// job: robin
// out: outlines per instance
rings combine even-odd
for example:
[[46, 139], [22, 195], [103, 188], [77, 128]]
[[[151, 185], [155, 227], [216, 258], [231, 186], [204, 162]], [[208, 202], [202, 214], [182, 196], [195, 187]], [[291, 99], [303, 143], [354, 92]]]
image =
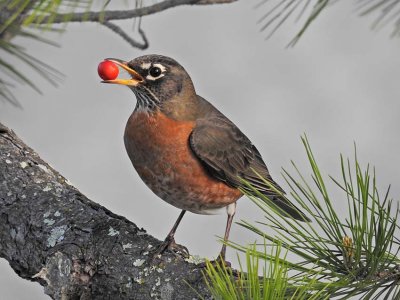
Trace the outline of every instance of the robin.
[[[227, 241], [236, 207], [236, 201], [243, 196], [243, 190], [255, 196], [259, 195], [244, 182], [251, 184], [260, 193], [270, 198], [284, 216], [307, 222], [307, 217], [282, 195], [283, 191], [272, 178], [258, 150], [236, 125], [210, 103], [196, 93], [192, 80], [184, 68], [174, 59], [159, 55], [144, 55], [128, 62], [118, 59], [108, 59], [129, 73], [131, 78], [125, 79], [104, 80], [103, 82], [128, 86], [136, 96], [137, 104], [126, 125], [124, 139], [126, 150], [134, 167], [145, 184], [159, 197], [170, 204], [182, 210], [177, 220], [164, 241], [155, 253], [160, 254], [167, 249], [176, 252], [187, 252], [186, 248], [175, 243], [174, 234], [186, 211], [198, 214], [211, 214], [217, 210], [226, 207], [228, 216], [224, 238]], [[226, 245], [224, 242], [219, 258], [225, 260]]]

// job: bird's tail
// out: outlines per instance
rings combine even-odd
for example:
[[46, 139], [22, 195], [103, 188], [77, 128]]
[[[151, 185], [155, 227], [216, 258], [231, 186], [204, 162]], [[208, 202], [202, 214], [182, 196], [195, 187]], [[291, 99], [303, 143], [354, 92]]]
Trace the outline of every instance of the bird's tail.
[[272, 200], [272, 203], [267, 203], [271, 206], [281, 214], [285, 217], [290, 217], [297, 220], [305, 222], [311, 222], [311, 221], [305, 214], [286, 198], [282, 196], [278, 195], [271, 195], [266, 194], [267, 197]]

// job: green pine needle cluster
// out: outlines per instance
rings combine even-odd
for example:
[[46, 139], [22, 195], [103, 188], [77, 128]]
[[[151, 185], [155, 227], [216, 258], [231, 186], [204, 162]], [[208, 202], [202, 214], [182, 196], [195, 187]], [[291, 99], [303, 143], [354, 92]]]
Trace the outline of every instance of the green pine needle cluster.
[[[63, 13], [66, 22], [76, 11], [89, 11], [93, 4], [91, 0], [38, 0], [34, 1], [24, 0], [0, 0], [0, 51], [9, 57], [12, 57], [36, 71], [38, 75], [56, 87], [61, 82], [63, 75], [53, 67], [38, 59], [29, 54], [26, 49], [14, 43], [13, 39], [17, 36], [31, 39], [35, 41], [42, 42], [48, 45], [57, 46], [54, 42], [41, 37], [43, 31], [62, 31], [62, 28], [53, 28], [52, 24], [56, 16]], [[0, 60], [0, 99], [4, 99], [15, 105], [19, 105], [17, 100], [12, 92], [12, 88], [17, 84], [25, 84], [29, 86], [38, 93], [41, 93], [36, 82], [25, 76], [21, 70], [2, 57]]]
[[[368, 166], [363, 170], [355, 154], [353, 163], [341, 157], [340, 161], [342, 173], [340, 181], [329, 176], [330, 186], [337, 187], [337, 193], [333, 197], [311, 150], [308, 139], [302, 138], [311, 169], [311, 184], [293, 162], [295, 176], [284, 170], [284, 177], [290, 188], [290, 200], [311, 218], [312, 222], [302, 222], [289, 218], [285, 218], [270, 199], [260, 194], [256, 197], [249, 195], [250, 199], [265, 213], [265, 220], [253, 224], [247, 221], [240, 221], [240, 225], [256, 234], [275, 249], [283, 248], [286, 252], [284, 257], [280, 257], [281, 251], [270, 251], [262, 244], [258, 247], [240, 245], [230, 241], [229, 246], [246, 253], [248, 275], [251, 280], [245, 278], [238, 281], [224, 269], [208, 265], [207, 274], [211, 291], [226, 294], [220, 287], [223, 280], [243, 292], [244, 297], [230, 298], [221, 297], [216, 299], [312, 299], [316, 293], [323, 292], [317, 299], [323, 299], [324, 294], [334, 299], [349, 299], [355, 296], [365, 299], [400, 299], [400, 259], [398, 255], [400, 248], [397, 219], [400, 209], [389, 197], [389, 189], [382, 195], [378, 193], [375, 172]], [[266, 261], [273, 266], [267, 270], [279, 269], [284, 276], [279, 279], [286, 282], [279, 285], [285, 289], [303, 288], [308, 291], [303, 298], [299, 297], [290, 298], [287, 294], [282, 298], [251, 297], [246, 291], [258, 288], [265, 294], [264, 281], [276, 280], [275, 273], [270, 271], [260, 274], [257, 265], [260, 261]], [[337, 212], [339, 206], [348, 208], [348, 214], [344, 215]], [[252, 287], [238, 285], [238, 282], [245, 282]], [[261, 275], [259, 280], [253, 279], [256, 275]]]
[[[268, 253], [269, 261], [265, 260], [264, 255], [260, 256], [255, 244], [250, 246], [246, 249], [246, 267], [244, 268], [238, 257], [240, 267], [238, 272], [234, 272], [221, 263], [206, 261], [205, 281], [214, 298], [218, 300], [246, 300], [250, 299], [255, 300], [301, 300], [305, 299], [312, 300], [321, 300], [328, 299], [329, 295], [326, 290], [327, 284], [320, 286], [315, 290], [317, 286], [317, 278], [310, 273], [308, 277], [299, 285], [289, 279], [289, 273], [290, 269], [285, 258], [281, 258], [282, 254], [282, 247], [278, 244], [275, 246], [271, 247], [269, 253], [266, 245], [264, 245], [264, 254]], [[261, 260], [263, 264], [262, 270], [260, 270]]]
[[[49, 44], [55, 44], [40, 37], [43, 30], [50, 30], [63, 31], [63, 26], [55, 28], [52, 23], [68, 24], [78, 12], [82, 21], [88, 20], [91, 10], [95, 5], [99, 10], [100, 14], [98, 18], [99, 23], [103, 23], [103, 13], [111, 1], [107, 0], [96, 1], [90, 0], [0, 0], [0, 50], [14, 57], [33, 68], [42, 77], [54, 85], [60, 81], [61, 74], [45, 63], [29, 55], [26, 50], [11, 42], [15, 36], [28, 37], [37, 41], [43, 41]], [[338, 1], [326, 0], [260, 0], [256, 8], [266, 11], [258, 21], [261, 27], [261, 31], [269, 30], [268, 38], [292, 18], [298, 21], [304, 16], [306, 17], [297, 33], [288, 46], [294, 46], [314, 21], [333, 3]], [[394, 24], [392, 36], [400, 36], [400, 0], [364, 0], [362, 1], [354, 1], [356, 9], [362, 16], [379, 13], [372, 27], [378, 29], [388, 24]], [[40, 93], [37, 83], [26, 77], [20, 69], [8, 63], [6, 59], [0, 59], [0, 94], [0, 98], [18, 106], [18, 102], [11, 90], [17, 84], [26, 84]], [[133, 0], [136, 8], [140, 7], [144, 4], [144, 0]]]
[[[304, 21], [301, 22], [302, 24], [292, 40], [289, 42], [288, 46], [294, 46], [299, 40], [314, 21], [333, 4], [340, 1], [326, 0], [260, 0], [256, 8], [266, 11], [258, 21], [261, 27], [259, 31], [268, 31], [267, 38], [269, 38], [291, 18], [297, 22], [305, 16]], [[372, 25], [372, 29], [380, 29], [389, 24], [393, 27], [391, 37], [400, 37], [400, 1], [396, 0], [358, 0], [353, 2], [355, 10], [361, 16], [365, 16], [373, 14], [378, 15]]]

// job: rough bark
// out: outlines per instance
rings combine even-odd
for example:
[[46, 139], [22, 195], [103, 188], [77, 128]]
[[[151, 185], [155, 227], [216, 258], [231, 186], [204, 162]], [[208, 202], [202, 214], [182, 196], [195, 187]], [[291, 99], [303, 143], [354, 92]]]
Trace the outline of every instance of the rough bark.
[[10, 130], [0, 124], [0, 257], [5, 258], [20, 277], [37, 282], [44, 286], [45, 293], [54, 299], [199, 299], [197, 292], [206, 299], [211, 298], [203, 280], [202, 268], [170, 253], [166, 253], [158, 260], [151, 260], [148, 252], [160, 242], [130, 221], [109, 211], [100, 205], [91, 201], [70, 184], [67, 180], [45, 162]]

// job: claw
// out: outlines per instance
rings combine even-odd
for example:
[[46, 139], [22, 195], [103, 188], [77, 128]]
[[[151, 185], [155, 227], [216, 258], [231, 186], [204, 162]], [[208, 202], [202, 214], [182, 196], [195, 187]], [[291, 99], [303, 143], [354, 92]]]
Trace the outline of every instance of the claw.
[[[220, 257], [222, 256], [218, 256], [218, 258], [214, 260], [209, 261], [210, 264], [215, 267], [219, 266], [223, 267], [227, 269], [231, 269], [231, 263], [222, 258]], [[205, 262], [203, 262], [199, 264], [199, 267], [206, 267], [207, 265], [207, 263]]]
[[[240, 273], [238, 270], [234, 269], [231, 267], [231, 263], [228, 261], [227, 261], [220, 256], [218, 256], [218, 258], [208, 262], [215, 268], [219, 268], [219, 267], [228, 271], [233, 277], [238, 278], [239, 278], [240, 274]], [[202, 263], [198, 265], [201, 268], [205, 268], [207, 267], [207, 263], [206, 262], [202, 262]]]
[[188, 249], [184, 246], [176, 243], [173, 237], [167, 237], [158, 247], [155, 251], [153, 257], [158, 257], [156, 256], [161, 255], [167, 250], [171, 252], [177, 256], [180, 256], [184, 258], [188, 258], [189, 257], [189, 253]]

